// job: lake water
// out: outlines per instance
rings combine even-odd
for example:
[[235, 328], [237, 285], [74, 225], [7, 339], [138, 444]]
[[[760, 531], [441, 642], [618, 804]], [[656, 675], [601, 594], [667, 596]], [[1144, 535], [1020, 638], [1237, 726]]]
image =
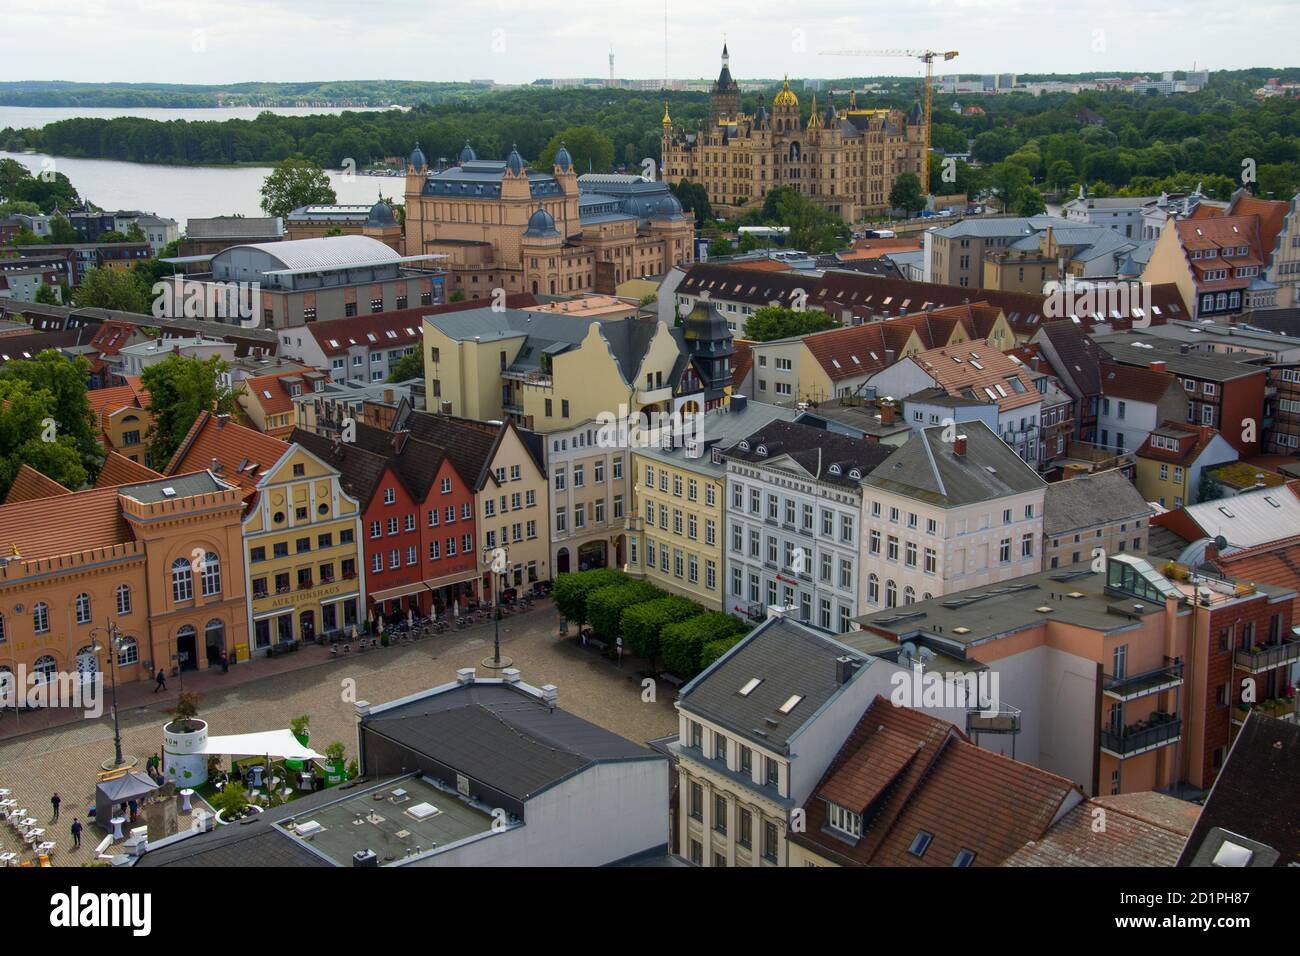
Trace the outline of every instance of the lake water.
[[[0, 158], [14, 158], [38, 174], [51, 163], [53, 169], [67, 175], [82, 197], [107, 210], [141, 210], [177, 220], [182, 231], [188, 219], [237, 214], [253, 217], [264, 215], [260, 208], [260, 186], [272, 169], [268, 167], [228, 167], [151, 165], [108, 160], [82, 159], [0, 151]], [[346, 175], [341, 171], [326, 171], [340, 203], [374, 203], [381, 189], [385, 197], [402, 201], [405, 179], [399, 176]]]
[[331, 107], [240, 107], [216, 108], [103, 108], [81, 107], [21, 107], [0, 105], [0, 130], [10, 127], [17, 129], [42, 127], [56, 121], [75, 118], [94, 118], [109, 119], [128, 116], [164, 121], [176, 120], [199, 121], [222, 121], [230, 119], [254, 120], [261, 112], [270, 112], [278, 115], [297, 116], [336, 114], [346, 111], [372, 111], [380, 108], [362, 107], [335, 108]]

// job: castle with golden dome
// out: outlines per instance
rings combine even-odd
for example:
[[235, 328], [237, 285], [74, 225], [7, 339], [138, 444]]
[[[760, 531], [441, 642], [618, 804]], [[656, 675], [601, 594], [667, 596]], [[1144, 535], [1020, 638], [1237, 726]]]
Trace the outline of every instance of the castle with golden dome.
[[662, 171], [665, 182], [676, 183], [686, 180], [704, 185], [714, 210], [728, 216], [761, 205], [768, 190], [785, 185], [852, 223], [887, 211], [889, 193], [897, 176], [907, 171], [920, 177], [924, 144], [924, 116], [918, 104], [909, 114], [895, 109], [859, 109], [853, 93], [845, 109], [838, 109], [829, 99], [822, 109], [812, 97], [807, 120], [803, 120], [799, 101], [787, 79], [768, 110], [761, 105], [753, 116], [741, 113], [740, 88], [730, 73], [728, 49], [724, 43], [721, 72], [711, 91], [709, 128], [688, 131], [675, 126], [666, 107], [662, 122]]

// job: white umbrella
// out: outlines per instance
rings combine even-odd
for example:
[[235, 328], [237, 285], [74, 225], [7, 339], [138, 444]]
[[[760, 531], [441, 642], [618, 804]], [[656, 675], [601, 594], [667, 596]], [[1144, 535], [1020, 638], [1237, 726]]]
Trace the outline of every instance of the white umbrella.
[[453, 611], [453, 616], [458, 619], [459, 615], [459, 599], [453, 599], [452, 605]]
[[413, 626], [414, 616], [414, 611], [412, 607], [408, 607], [408, 612], [407, 621], [408, 627]]
[[376, 634], [382, 634], [384, 627], [384, 619], [382, 613], [377, 616], [377, 621]]

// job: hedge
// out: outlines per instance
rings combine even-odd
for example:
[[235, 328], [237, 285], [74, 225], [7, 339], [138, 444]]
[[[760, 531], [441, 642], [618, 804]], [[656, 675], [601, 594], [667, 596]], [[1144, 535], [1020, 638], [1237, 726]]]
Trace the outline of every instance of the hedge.
[[751, 629], [748, 624], [726, 613], [709, 611], [681, 622], [668, 625], [661, 630], [660, 639], [664, 663], [668, 670], [685, 680], [694, 677]]
[[622, 584], [631, 580], [622, 572], [608, 567], [579, 572], [561, 574], [556, 577], [553, 586], [552, 593], [557, 609], [562, 616], [581, 625], [588, 621], [586, 605], [589, 597], [593, 592], [601, 588]]
[[661, 653], [660, 644], [661, 631], [665, 626], [687, 620], [704, 612], [695, 602], [679, 596], [667, 596], [626, 608], [623, 612], [621, 620], [621, 630], [628, 648], [633, 653], [649, 660], [652, 665], [659, 659]]
[[651, 601], [663, 596], [663, 591], [646, 582], [628, 581], [624, 583], [600, 588], [589, 594], [586, 601], [586, 616], [594, 632], [600, 636], [612, 639], [620, 634], [621, 615], [627, 607]]

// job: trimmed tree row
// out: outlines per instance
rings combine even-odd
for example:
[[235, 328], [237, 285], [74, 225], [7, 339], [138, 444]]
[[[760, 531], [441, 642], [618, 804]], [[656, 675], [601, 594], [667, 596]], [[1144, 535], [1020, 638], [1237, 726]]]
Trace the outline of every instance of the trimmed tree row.
[[559, 613], [582, 626], [588, 623], [596, 635], [611, 640], [622, 636], [626, 650], [648, 660], [654, 670], [661, 664], [678, 677], [688, 680], [710, 665], [750, 630], [746, 624], [733, 616], [717, 611], [706, 611], [699, 605], [683, 597], [670, 595], [647, 582], [632, 579], [622, 572], [609, 568], [558, 575], [552, 593]]

